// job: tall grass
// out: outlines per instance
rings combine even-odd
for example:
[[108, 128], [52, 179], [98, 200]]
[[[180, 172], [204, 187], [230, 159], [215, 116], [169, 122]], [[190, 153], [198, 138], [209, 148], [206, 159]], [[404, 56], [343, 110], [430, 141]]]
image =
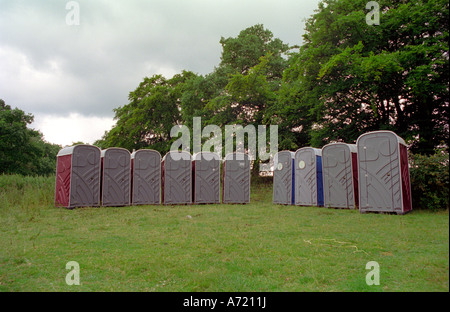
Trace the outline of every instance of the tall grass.
[[3, 175], [0, 175], [0, 217], [5, 218], [31, 218], [40, 214], [42, 209], [50, 206], [54, 203], [55, 181], [55, 176], [50, 176], [46, 177], [40, 176]]

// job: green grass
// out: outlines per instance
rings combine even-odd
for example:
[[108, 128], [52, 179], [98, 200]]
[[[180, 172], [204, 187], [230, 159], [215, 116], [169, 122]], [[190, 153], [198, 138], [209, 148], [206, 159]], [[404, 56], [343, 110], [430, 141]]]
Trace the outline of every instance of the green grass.
[[[16, 176], [0, 176], [0, 291], [262, 291], [449, 291], [449, 211], [431, 212], [418, 210], [403, 216], [383, 214], [361, 214], [357, 211], [308, 207], [272, 205], [272, 183], [253, 180], [251, 205], [207, 205], [108, 207], [67, 209], [54, 207], [54, 178], [27, 178]], [[380, 286], [368, 286], [364, 280], [368, 271], [365, 267], [368, 261], [377, 261], [380, 266]], [[68, 261], [77, 261], [80, 266], [80, 286], [70, 286], [65, 283]]]

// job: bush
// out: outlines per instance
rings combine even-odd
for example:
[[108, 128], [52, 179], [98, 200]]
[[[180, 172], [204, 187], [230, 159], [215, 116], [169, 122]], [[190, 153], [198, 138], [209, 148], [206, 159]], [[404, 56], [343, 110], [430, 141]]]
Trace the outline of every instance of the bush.
[[439, 149], [432, 155], [410, 154], [410, 171], [412, 198], [413, 207], [416, 209], [448, 209], [449, 205], [449, 153], [443, 149]]

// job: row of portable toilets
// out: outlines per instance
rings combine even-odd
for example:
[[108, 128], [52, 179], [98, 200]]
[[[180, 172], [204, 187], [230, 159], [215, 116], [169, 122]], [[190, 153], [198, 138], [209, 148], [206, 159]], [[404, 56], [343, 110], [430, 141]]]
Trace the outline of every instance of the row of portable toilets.
[[[70, 147], [66, 147], [60, 150], [57, 157], [55, 196], [55, 205], [70, 208], [88, 206], [118, 206], [160, 204], [204, 204], [229, 203], [244, 204], [250, 202], [250, 160], [247, 154], [239, 153], [233, 153], [226, 156], [223, 165], [223, 177], [221, 190], [220, 170], [221, 160], [217, 154], [209, 152], [204, 152], [192, 155], [187, 152], [169, 152], [161, 159], [160, 153], [154, 150], [146, 149], [139, 150], [132, 153], [125, 149], [115, 147], [101, 150], [96, 146], [82, 144]], [[219, 197], [222, 190], [222, 198]]]
[[295, 152], [287, 151], [278, 152], [274, 159], [273, 202], [277, 204], [316, 206], [323, 206], [333, 208], [359, 208], [360, 212], [391, 212], [399, 214], [403, 214], [412, 210], [411, 188], [408, 163], [407, 148], [405, 141], [391, 131], [377, 131], [364, 134], [359, 137], [356, 144], [334, 143], [326, 145], [321, 149], [307, 147], [301, 148]]
[[[221, 181], [220, 166], [222, 162], [217, 153], [205, 152], [192, 155], [187, 152], [169, 152], [161, 159], [160, 153], [154, 150], [145, 149], [132, 152], [122, 148], [110, 148], [103, 150], [91, 145], [77, 145], [64, 148], [57, 154], [57, 166], [55, 200], [55, 205], [70, 208], [85, 206], [117, 206], [159, 204], [189, 204], [246, 203], [250, 202], [250, 159], [247, 154], [239, 153], [228, 154], [223, 161], [223, 172]], [[300, 148], [296, 152], [279, 151], [274, 158], [273, 193], [273, 204], [321, 206], [336, 208], [358, 208], [362, 212], [391, 212], [402, 214], [412, 210], [411, 195], [407, 150], [406, 142], [391, 131], [376, 131], [364, 134], [359, 137], [356, 144], [334, 143], [326, 145], [321, 149], [309, 147]]]

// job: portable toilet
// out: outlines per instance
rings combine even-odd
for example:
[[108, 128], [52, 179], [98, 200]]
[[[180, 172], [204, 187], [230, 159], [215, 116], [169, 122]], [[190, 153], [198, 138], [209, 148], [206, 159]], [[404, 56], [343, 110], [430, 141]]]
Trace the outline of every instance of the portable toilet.
[[130, 205], [131, 195], [131, 168], [130, 153], [127, 149], [115, 147], [112, 147], [101, 151], [102, 165], [102, 185], [101, 189], [102, 199], [102, 206], [126, 206]]
[[193, 155], [193, 183], [194, 187], [193, 194], [193, 202], [198, 204], [209, 203], [213, 204], [220, 203], [220, 158], [218, 154], [211, 152], [200, 152]]
[[100, 206], [100, 174], [101, 170], [100, 151], [98, 147], [90, 145], [81, 144], [76, 146], [66, 147], [60, 150], [57, 155], [55, 190], [55, 205], [68, 208], [88, 206]]
[[151, 149], [142, 149], [134, 152], [131, 155], [132, 188], [132, 195], [131, 204], [134, 205], [157, 204], [161, 204], [161, 156], [159, 152]]
[[323, 206], [324, 203], [323, 198], [323, 185], [322, 168], [321, 149], [309, 147], [299, 148], [295, 153], [295, 205], [316, 206]]
[[248, 154], [240, 153], [231, 153], [226, 155], [223, 164], [223, 192], [222, 203], [250, 203], [250, 159]]
[[356, 144], [336, 143], [332, 143], [324, 146], [322, 150], [323, 188], [324, 196], [324, 207], [343, 208], [348, 208], [353, 209], [358, 207], [358, 190], [357, 151]]
[[170, 151], [162, 158], [162, 201], [166, 204], [188, 204], [192, 203], [192, 159], [191, 154], [185, 151]]
[[403, 139], [391, 131], [376, 131], [366, 133], [360, 136], [357, 141], [359, 186], [359, 208], [360, 212], [393, 212], [399, 214], [403, 214], [412, 210], [412, 202], [407, 147]]
[[273, 204], [284, 204], [286, 205], [295, 204], [295, 171], [294, 169], [295, 153], [290, 151], [281, 151], [274, 155], [273, 189]]

